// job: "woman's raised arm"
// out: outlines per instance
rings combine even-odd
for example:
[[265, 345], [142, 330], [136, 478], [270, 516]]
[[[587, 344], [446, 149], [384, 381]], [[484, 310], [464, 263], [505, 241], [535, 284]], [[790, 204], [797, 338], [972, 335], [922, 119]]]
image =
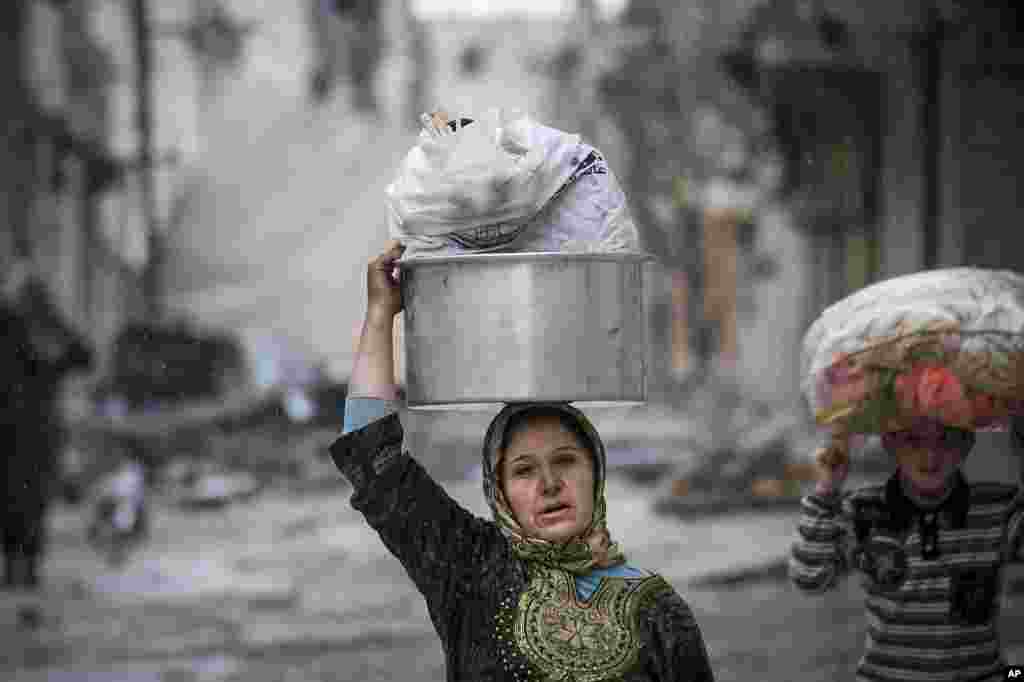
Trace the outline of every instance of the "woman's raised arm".
[[350, 377], [348, 395], [354, 397], [377, 398], [387, 400], [397, 400], [398, 392], [395, 380], [393, 328], [395, 316], [402, 310], [401, 292], [397, 275], [397, 262], [404, 251], [403, 245], [393, 241], [389, 243], [387, 250], [369, 263], [367, 270], [367, 308], [353, 369]]
[[[464, 591], [479, 585], [476, 573], [496, 564], [508, 565], [511, 559], [507, 543], [495, 524], [480, 519], [458, 505], [412, 456], [403, 449], [404, 432], [393, 405], [375, 400], [361, 400], [360, 415], [346, 415], [346, 421], [352, 428], [331, 446], [330, 453], [339, 470], [353, 486], [352, 505], [378, 533], [388, 550], [401, 562], [425, 600], [439, 636], [446, 643], [458, 628], [459, 609], [450, 608], [464, 599]], [[368, 265], [368, 301], [367, 314], [349, 387], [349, 400], [372, 398], [382, 401], [394, 401], [398, 394], [394, 378], [392, 322], [401, 307], [400, 292], [394, 270], [403, 248], [395, 244]], [[377, 417], [365, 424], [366, 416]]]

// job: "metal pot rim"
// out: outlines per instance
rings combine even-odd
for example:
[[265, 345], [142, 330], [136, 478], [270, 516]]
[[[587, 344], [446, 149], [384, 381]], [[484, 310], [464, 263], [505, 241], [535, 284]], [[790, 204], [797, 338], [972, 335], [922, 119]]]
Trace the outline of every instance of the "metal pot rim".
[[437, 412], [496, 411], [509, 404], [520, 403], [547, 402], [558, 402], [570, 404], [582, 410], [610, 408], [637, 407], [645, 406], [648, 402], [646, 398], [625, 398], [621, 399], [607, 398], [576, 398], [564, 399], [545, 397], [535, 398], [503, 398], [457, 399], [433, 402], [420, 401], [412, 402], [406, 399], [403, 404], [407, 410], [418, 412]]
[[654, 255], [644, 252], [516, 252], [512, 253], [486, 253], [437, 256], [418, 256], [399, 261], [399, 265], [405, 267], [414, 267], [420, 265], [458, 264], [492, 262], [501, 263], [517, 263], [543, 261], [554, 262], [568, 260], [582, 260], [594, 262], [604, 261], [621, 262], [646, 262], [654, 260]]

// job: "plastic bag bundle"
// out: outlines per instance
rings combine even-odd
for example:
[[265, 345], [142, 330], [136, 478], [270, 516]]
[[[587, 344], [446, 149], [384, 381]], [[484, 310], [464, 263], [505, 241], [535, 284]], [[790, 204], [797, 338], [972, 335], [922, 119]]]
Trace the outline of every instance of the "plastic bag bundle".
[[393, 183], [387, 189], [390, 234], [406, 246], [405, 258], [500, 251], [583, 252], [638, 251], [640, 242], [623, 192], [599, 151], [581, 141], [580, 137], [538, 124], [524, 114], [493, 110], [482, 120], [463, 118], [450, 122], [444, 114], [425, 115], [417, 145], [406, 156]]
[[892, 279], [865, 288], [825, 310], [805, 334], [801, 364], [804, 393], [819, 425], [830, 426], [840, 441], [848, 434], [898, 432], [925, 418], [967, 430], [1006, 430], [1014, 417], [1024, 416], [1024, 276], [1008, 271], [956, 268], [924, 272]]

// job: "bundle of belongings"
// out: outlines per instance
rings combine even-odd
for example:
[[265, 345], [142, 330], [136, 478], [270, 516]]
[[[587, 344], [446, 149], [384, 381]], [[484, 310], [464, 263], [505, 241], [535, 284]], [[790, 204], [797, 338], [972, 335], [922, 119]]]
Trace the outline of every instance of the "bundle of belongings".
[[580, 140], [580, 136], [541, 125], [524, 114], [493, 109], [485, 117], [449, 119], [445, 113], [424, 114], [418, 142], [406, 156], [393, 183], [387, 189], [390, 236], [406, 246], [405, 258], [493, 252], [638, 252], [640, 240], [623, 192], [600, 152]]
[[819, 425], [831, 427], [834, 449], [845, 450], [847, 437], [856, 434], [882, 434], [904, 430], [921, 417], [935, 419], [947, 425], [969, 431], [1008, 430], [1014, 419], [1024, 418], [1024, 276], [1013, 272], [966, 268], [952, 268], [918, 273], [883, 281], [859, 291], [825, 310], [805, 335], [802, 360], [803, 390]]

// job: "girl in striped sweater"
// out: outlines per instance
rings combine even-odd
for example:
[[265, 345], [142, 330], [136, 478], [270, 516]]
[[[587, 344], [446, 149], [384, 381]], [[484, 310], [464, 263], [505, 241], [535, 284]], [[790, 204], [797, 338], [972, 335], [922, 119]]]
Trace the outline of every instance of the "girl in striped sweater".
[[[921, 418], [911, 429], [883, 435], [883, 446], [898, 460], [897, 472], [884, 484], [842, 493], [849, 466], [845, 457], [829, 451], [818, 460], [823, 475], [814, 492], [802, 500], [803, 512], [791, 556], [790, 577], [799, 590], [817, 594], [835, 587], [840, 577], [852, 569], [863, 575], [868, 619], [866, 651], [857, 668], [857, 682], [950, 682], [1002, 680], [1005, 668], [997, 628], [1002, 566], [1007, 561], [1024, 561], [1024, 497], [1019, 486], [990, 483], [967, 483], [959, 467], [974, 445], [975, 434]], [[1021, 452], [1020, 420], [1014, 426], [1015, 450]]]

